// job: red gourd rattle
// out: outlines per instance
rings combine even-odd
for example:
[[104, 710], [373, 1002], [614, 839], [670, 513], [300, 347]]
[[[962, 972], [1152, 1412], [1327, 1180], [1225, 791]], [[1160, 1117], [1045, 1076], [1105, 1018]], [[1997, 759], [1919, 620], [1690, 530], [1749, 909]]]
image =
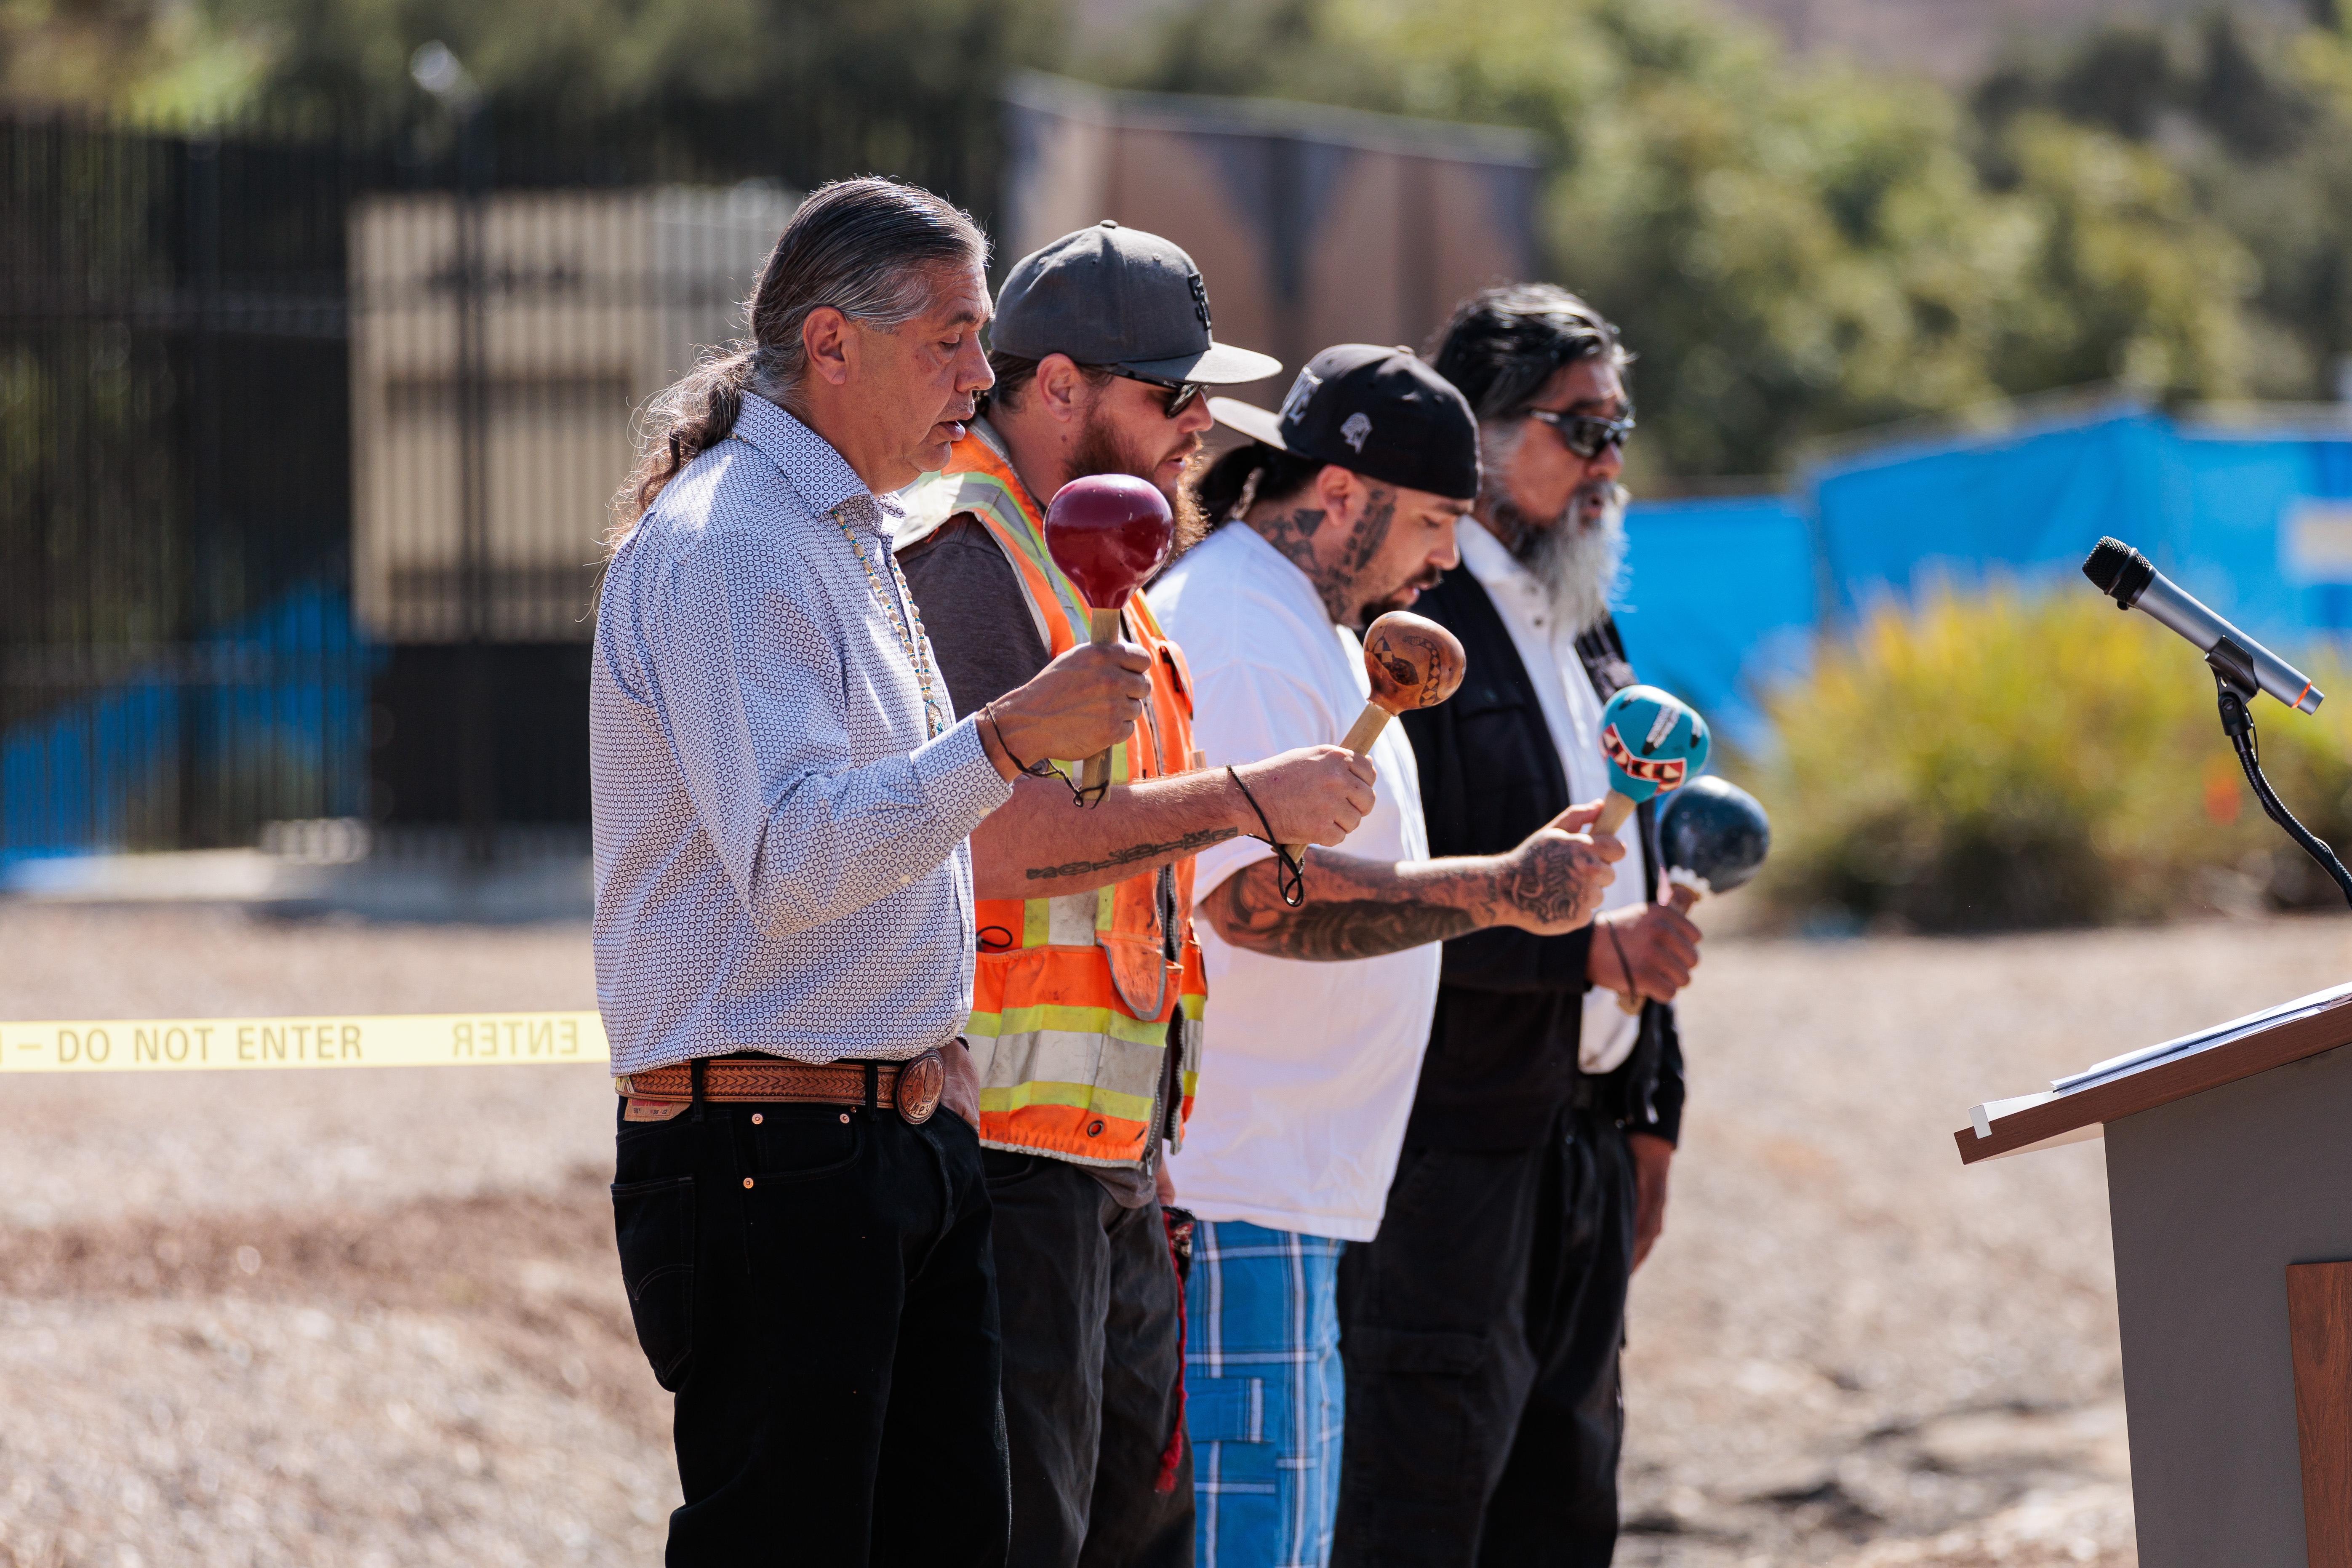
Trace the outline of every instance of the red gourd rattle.
[[[1090, 641], [1098, 646], [1118, 640], [1121, 609], [1129, 595], [1148, 582], [1166, 561], [1173, 546], [1174, 522], [1169, 504], [1160, 490], [1147, 480], [1126, 475], [1097, 475], [1073, 480], [1058, 490], [1048, 506], [1043, 528], [1048, 553], [1083, 595], [1090, 613]], [[1085, 761], [1081, 787], [1090, 799], [1098, 799], [1108, 782], [1112, 753], [1107, 749]]]

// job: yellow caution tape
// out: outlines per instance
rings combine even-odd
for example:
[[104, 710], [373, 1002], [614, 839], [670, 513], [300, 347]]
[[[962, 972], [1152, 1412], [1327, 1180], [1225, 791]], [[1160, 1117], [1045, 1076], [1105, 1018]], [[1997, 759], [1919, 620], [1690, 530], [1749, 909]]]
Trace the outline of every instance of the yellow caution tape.
[[328, 1016], [238, 1019], [0, 1023], [0, 1078], [21, 1072], [130, 1071], [583, 1062], [609, 1063], [608, 1042], [597, 1012], [457, 1014], [352, 1017]]

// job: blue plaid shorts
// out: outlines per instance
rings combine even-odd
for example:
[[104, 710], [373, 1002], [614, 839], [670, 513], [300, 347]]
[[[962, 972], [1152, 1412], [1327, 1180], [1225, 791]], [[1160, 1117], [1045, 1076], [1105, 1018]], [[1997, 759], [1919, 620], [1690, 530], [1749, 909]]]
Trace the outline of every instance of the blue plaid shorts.
[[1337, 1266], [1345, 1242], [1236, 1222], [1201, 1221], [1196, 1229], [1187, 1301], [1186, 1419], [1194, 1451], [1196, 1568], [1320, 1568], [1328, 1562], [1338, 1500], [1344, 1397], [1337, 1310]]

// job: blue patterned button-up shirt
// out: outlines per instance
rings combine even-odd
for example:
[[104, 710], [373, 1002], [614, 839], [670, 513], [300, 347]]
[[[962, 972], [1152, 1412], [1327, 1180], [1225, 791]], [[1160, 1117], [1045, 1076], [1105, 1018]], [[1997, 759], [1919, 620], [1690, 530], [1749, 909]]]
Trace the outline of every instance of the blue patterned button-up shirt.
[[954, 1037], [971, 1003], [973, 897], [968, 833], [1011, 795], [969, 720], [956, 723], [937, 674], [932, 689], [951, 727], [929, 740], [917, 675], [876, 587], [913, 624], [888, 565], [898, 506], [875, 497], [824, 438], [772, 403], [746, 394], [734, 437], [697, 458], [662, 493], [614, 556], [602, 592], [591, 691], [597, 989], [616, 1074], [745, 1048], [814, 1062], [845, 1058], [907, 1058]]

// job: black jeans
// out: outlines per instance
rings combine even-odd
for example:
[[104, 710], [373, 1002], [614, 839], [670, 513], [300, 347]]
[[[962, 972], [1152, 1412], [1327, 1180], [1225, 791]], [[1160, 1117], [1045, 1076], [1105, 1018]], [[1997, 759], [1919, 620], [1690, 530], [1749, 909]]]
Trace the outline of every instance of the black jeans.
[[1349, 1246], [1339, 1264], [1339, 1298], [1347, 1402], [1334, 1568], [1384, 1564], [1602, 1567], [1612, 1560], [1618, 1524], [1616, 1472], [1622, 1429], [1618, 1369], [1633, 1224], [1634, 1174], [1623, 1131], [1591, 1111], [1567, 1111], [1544, 1148], [1492, 1152], [1407, 1148], [1376, 1240]]
[[667, 1564], [993, 1565], [1005, 1561], [1009, 1511], [989, 1208], [974, 1130], [945, 1108], [917, 1128], [892, 1112], [810, 1105], [707, 1104], [666, 1121], [619, 1124], [614, 1199], [622, 1269], [641, 1344], [660, 1382], [677, 1394], [674, 1434], [685, 1504], [671, 1516]]
[[1004, 1326], [1003, 1384], [1013, 1496], [1012, 1563], [1023, 1568], [1192, 1568], [1194, 1502], [1190, 1447], [1184, 1444], [1169, 1490], [1157, 1489], [1165, 1452], [1180, 1424], [1177, 1393], [1182, 1364], [1181, 1290], [1157, 1198], [1136, 1209], [1122, 1208], [1086, 1170], [1058, 1159], [990, 1150], [983, 1156], [993, 1212], [994, 1247]]

